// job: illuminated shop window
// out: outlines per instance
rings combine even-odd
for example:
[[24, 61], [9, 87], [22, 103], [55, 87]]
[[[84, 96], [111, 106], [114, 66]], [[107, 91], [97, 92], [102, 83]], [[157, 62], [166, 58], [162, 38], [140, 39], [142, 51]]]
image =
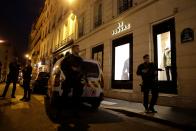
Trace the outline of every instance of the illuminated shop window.
[[159, 90], [160, 92], [169, 93], [177, 93], [177, 76], [176, 57], [176, 45], [175, 26], [175, 19], [173, 18], [166, 20], [154, 25], [153, 26], [153, 32], [154, 52], [154, 63], [158, 66], [156, 67], [163, 70], [160, 71], [159, 69], [158, 74], [158, 82]]
[[171, 64], [171, 50], [170, 33], [169, 31], [161, 34], [159, 34], [157, 36], [157, 43], [158, 49], [157, 47], [158, 57], [158, 68], [165, 70], [163, 71], [159, 71], [158, 74], [158, 80], [165, 80], [169, 81], [172, 80], [172, 76], [171, 71], [172, 73]]
[[132, 34], [130, 34], [125, 36], [124, 36], [120, 38], [116, 39], [112, 41], [112, 88], [123, 89], [132, 89], [133, 73], [133, 47]]
[[125, 44], [120, 46], [115, 47], [115, 80], [129, 80], [129, 75], [130, 77], [129, 70], [129, 57], [130, 51], [129, 49], [130, 43]]

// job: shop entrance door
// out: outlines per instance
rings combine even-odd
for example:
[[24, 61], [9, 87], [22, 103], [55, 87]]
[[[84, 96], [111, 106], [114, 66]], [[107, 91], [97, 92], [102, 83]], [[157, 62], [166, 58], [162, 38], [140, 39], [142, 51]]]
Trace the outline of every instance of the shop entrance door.
[[176, 90], [177, 85], [176, 70], [176, 56], [175, 37], [175, 22], [174, 18], [173, 18], [160, 23], [153, 26], [153, 33], [154, 51], [154, 59], [156, 64], [158, 68], [164, 70], [162, 71], [158, 71], [158, 83], [160, 91], [160, 92], [169, 93], [177, 93], [177, 88]]

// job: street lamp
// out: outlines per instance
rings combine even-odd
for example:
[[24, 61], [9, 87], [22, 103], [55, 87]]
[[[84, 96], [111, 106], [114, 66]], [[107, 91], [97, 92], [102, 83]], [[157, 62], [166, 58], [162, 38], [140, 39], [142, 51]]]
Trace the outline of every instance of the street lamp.
[[76, 1], [74, 0], [68, 0], [68, 3], [71, 5]]
[[5, 41], [0, 39], [0, 43], [4, 43]]
[[29, 55], [27, 54], [24, 56], [27, 58], [29, 58]]
[[30, 55], [26, 54], [25, 57], [28, 58], [29, 56]]

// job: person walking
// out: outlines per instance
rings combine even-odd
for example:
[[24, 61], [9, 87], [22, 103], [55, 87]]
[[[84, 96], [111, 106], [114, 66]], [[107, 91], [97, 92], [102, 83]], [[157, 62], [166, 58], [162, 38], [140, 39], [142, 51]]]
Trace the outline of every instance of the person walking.
[[20, 67], [18, 63], [18, 59], [16, 56], [13, 61], [13, 63], [12, 61], [9, 65], [9, 74], [8, 72], [6, 83], [5, 88], [3, 92], [2, 97], [5, 97], [8, 90], [10, 84], [13, 83], [13, 87], [11, 97], [14, 98], [15, 98], [16, 84], [18, 79], [19, 71]]
[[[154, 113], [158, 112], [154, 109], [154, 107], [157, 101], [158, 97], [158, 93], [157, 78], [157, 71], [158, 71], [154, 63], [150, 62], [149, 59], [149, 55], [147, 54], [143, 56], [144, 63], [140, 64], [137, 69], [137, 75], [141, 76], [143, 81], [142, 85], [143, 99], [143, 103], [145, 110], [146, 113], [150, 112]], [[149, 105], [149, 93], [151, 90], [152, 97]]]
[[27, 64], [23, 70], [22, 69], [23, 77], [23, 82], [24, 94], [23, 98], [22, 98], [19, 100], [26, 101], [30, 101], [31, 95], [30, 83], [32, 71], [31, 60], [27, 60]]

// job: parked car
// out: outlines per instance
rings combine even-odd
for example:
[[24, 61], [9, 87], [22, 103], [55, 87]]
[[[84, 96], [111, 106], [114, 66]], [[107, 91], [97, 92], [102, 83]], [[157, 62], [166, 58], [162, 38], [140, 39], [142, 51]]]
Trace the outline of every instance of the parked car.
[[[81, 101], [82, 103], [85, 102], [89, 104], [90, 104], [93, 109], [98, 109], [102, 100], [103, 100], [103, 75], [102, 71], [98, 62], [94, 60], [88, 60], [84, 59], [83, 64], [84, 62], [84, 68], [86, 76], [85, 79], [87, 80], [82, 80], [82, 82], [84, 82], [83, 92], [81, 97]], [[64, 100], [62, 94], [63, 94], [62, 83], [66, 78], [65, 74], [63, 72], [60, 67], [61, 61], [62, 63], [63, 58], [60, 58], [55, 64], [50, 77], [48, 91], [46, 102], [47, 104], [46, 108], [47, 112], [53, 111], [54, 114], [53, 114], [55, 117], [55, 111], [58, 112], [59, 105], [66, 105], [67, 107], [67, 101]], [[72, 91], [74, 90], [70, 90], [70, 91], [68, 94], [68, 99], [71, 100], [72, 98]]]
[[50, 76], [48, 72], [39, 72], [36, 78], [34, 78], [36, 79], [31, 81], [32, 85], [32, 91], [34, 92], [38, 92], [46, 94], [45, 93], [47, 92], [48, 88], [48, 84], [49, 76]]

